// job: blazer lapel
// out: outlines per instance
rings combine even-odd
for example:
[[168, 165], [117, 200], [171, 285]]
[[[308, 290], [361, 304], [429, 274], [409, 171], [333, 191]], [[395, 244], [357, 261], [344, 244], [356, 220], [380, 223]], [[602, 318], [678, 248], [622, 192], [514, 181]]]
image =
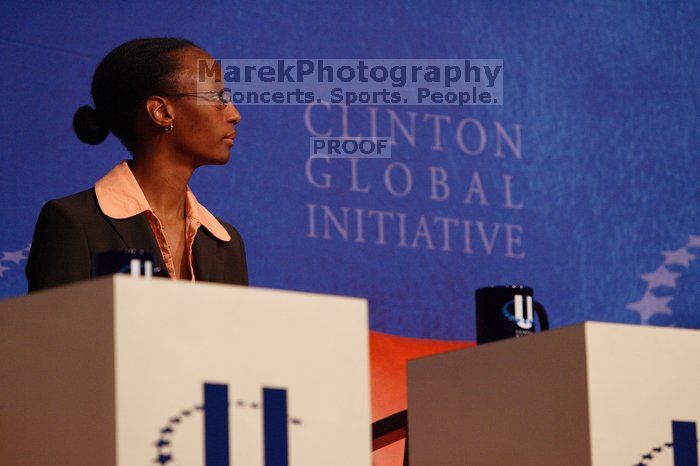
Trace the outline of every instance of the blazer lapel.
[[202, 226], [197, 231], [193, 245], [193, 254], [195, 277], [196, 280], [213, 281], [214, 265], [218, 243], [216, 239]]
[[[121, 238], [126, 249], [143, 250], [152, 254], [154, 263], [154, 274], [158, 275], [169, 276], [160, 250], [145, 213], [141, 213], [132, 217], [121, 219], [115, 219], [105, 216]], [[160, 268], [160, 272], [155, 271], [156, 268]]]

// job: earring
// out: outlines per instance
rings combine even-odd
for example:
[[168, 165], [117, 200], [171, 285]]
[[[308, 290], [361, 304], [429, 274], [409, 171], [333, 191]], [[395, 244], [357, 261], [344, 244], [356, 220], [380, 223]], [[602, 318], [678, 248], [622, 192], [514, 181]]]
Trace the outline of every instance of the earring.
[[166, 133], [170, 133], [172, 132], [174, 127], [173, 123], [171, 123], [166, 127], [164, 128], [164, 132]]

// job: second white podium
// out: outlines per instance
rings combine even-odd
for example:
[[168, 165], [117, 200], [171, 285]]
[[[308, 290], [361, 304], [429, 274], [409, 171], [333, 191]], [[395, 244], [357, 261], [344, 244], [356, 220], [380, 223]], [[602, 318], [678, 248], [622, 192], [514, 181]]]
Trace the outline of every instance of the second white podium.
[[698, 464], [697, 425], [700, 421], [700, 331], [679, 329], [588, 322], [543, 333], [410, 361], [408, 368], [409, 441], [412, 466], [491, 465], [575, 466], [580, 465], [608, 466], [613, 465], [685, 466]]

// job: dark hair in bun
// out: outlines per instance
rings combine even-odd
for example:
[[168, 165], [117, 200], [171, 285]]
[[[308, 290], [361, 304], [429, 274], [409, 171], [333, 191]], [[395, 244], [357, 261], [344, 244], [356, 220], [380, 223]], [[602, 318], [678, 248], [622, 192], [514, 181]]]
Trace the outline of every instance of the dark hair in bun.
[[81, 141], [88, 144], [93, 145], [99, 144], [105, 140], [109, 133], [109, 127], [100, 119], [97, 110], [87, 105], [79, 107], [73, 118], [73, 127], [76, 134]]
[[110, 131], [117, 136], [128, 150], [133, 152], [137, 139], [134, 123], [139, 108], [152, 95], [178, 92], [175, 73], [179, 70], [179, 62], [171, 52], [178, 50], [197, 46], [190, 41], [176, 38], [146, 38], [127, 42], [117, 47], [107, 54], [98, 66], [93, 77], [91, 92], [95, 107], [83, 106], [77, 109], [73, 119], [73, 127], [78, 138], [88, 144], [94, 145], [103, 142]]

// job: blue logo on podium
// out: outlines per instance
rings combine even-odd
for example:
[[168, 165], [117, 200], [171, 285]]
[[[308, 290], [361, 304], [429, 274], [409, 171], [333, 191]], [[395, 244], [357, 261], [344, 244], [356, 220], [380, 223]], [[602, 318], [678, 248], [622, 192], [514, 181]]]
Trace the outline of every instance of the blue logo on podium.
[[646, 466], [650, 465], [652, 460], [666, 448], [673, 448], [674, 466], [698, 466], [698, 442], [696, 424], [695, 422], [681, 421], [672, 421], [672, 425], [673, 441], [654, 448], [650, 451], [641, 455], [643, 459], [634, 466]]
[[[175, 462], [171, 448], [171, 438], [178, 425], [198, 411], [204, 412], [204, 444], [205, 466], [231, 466], [230, 455], [231, 448], [229, 433], [229, 410], [230, 406], [228, 384], [203, 383], [204, 403], [182, 411], [176, 416], [170, 419], [165, 427], [161, 429], [159, 438], [155, 445], [157, 449], [156, 464], [164, 465]], [[262, 387], [262, 405], [264, 444], [264, 456], [265, 466], [288, 466], [288, 431], [287, 390], [283, 388]], [[261, 407], [259, 403], [252, 402], [236, 401], [235, 406], [257, 409]], [[299, 419], [290, 419], [293, 424], [301, 424]]]

